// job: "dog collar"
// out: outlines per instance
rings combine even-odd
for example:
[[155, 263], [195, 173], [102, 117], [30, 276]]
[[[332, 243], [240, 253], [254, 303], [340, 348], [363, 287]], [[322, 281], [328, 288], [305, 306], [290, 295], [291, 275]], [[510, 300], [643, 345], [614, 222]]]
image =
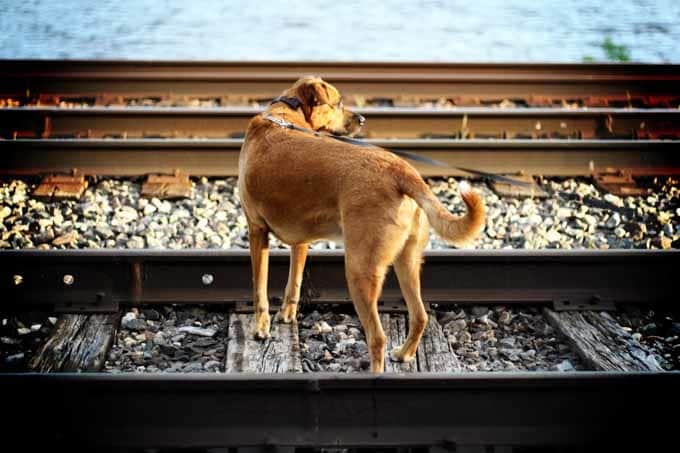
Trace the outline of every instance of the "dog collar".
[[298, 99], [293, 97], [279, 96], [272, 100], [270, 104], [275, 104], [273, 103], [281, 102], [285, 104], [289, 107], [294, 110], [298, 110], [302, 105], [301, 101]]
[[273, 116], [269, 114], [264, 114], [263, 118], [283, 128], [306, 133], [319, 137], [325, 137], [330, 138], [364, 147], [374, 147], [374, 145], [364, 141], [328, 133], [323, 133], [307, 128], [303, 128], [281, 118]]
[[300, 128], [292, 123], [285, 120], [281, 118], [266, 114], [263, 118], [278, 125], [279, 126], [288, 129], [293, 129], [300, 130], [304, 132], [314, 132], [314, 131], [302, 128]]

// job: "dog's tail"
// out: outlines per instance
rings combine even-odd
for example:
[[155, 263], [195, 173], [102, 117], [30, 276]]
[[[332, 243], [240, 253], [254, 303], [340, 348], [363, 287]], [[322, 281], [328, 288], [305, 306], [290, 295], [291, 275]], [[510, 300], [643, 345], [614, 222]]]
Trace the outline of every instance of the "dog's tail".
[[485, 223], [486, 209], [484, 201], [480, 194], [471, 188], [469, 184], [464, 181], [459, 184], [460, 194], [467, 207], [467, 213], [462, 216], [454, 216], [445, 208], [413, 167], [401, 167], [396, 179], [402, 192], [415, 200], [424, 211], [430, 224], [442, 239], [456, 246], [461, 247], [469, 245], [482, 231]]

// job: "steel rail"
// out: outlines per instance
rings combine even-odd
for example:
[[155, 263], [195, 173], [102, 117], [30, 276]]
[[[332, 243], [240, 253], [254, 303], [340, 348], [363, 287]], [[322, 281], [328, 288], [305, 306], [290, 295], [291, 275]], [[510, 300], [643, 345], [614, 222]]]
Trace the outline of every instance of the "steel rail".
[[[601, 108], [589, 109], [465, 108], [443, 109], [407, 108], [358, 108], [354, 110], [366, 117], [367, 121], [362, 130], [362, 135], [373, 138], [413, 138], [428, 137], [471, 138], [530, 138], [534, 137], [594, 139], [629, 138], [680, 138], [680, 109], [619, 109]], [[263, 109], [256, 107], [186, 108], [176, 107], [96, 107], [74, 108], [43, 107], [0, 108], [0, 137], [7, 138], [93, 138], [116, 137], [134, 138], [155, 137], [177, 138], [182, 137], [225, 138], [244, 135], [248, 122]]]
[[[46, 251], [14, 250], [0, 252], [0, 290], [3, 295], [3, 307], [18, 309], [45, 307], [65, 311], [117, 311], [119, 304], [138, 303], [219, 303], [248, 302], [252, 301], [252, 286], [249, 250], [226, 251], [210, 250], [108, 250]], [[680, 251], [613, 250], [609, 251], [519, 251], [448, 250], [426, 252], [422, 281], [423, 298], [430, 303], [523, 303], [556, 304], [563, 308], [592, 308], [601, 304], [671, 302], [677, 292], [675, 274], [680, 264]], [[351, 302], [346, 287], [343, 252], [312, 251], [307, 261], [304, 294], [309, 301], [340, 303]], [[287, 251], [271, 251], [269, 278], [272, 296], [280, 296], [287, 280], [289, 260]], [[399, 302], [402, 296], [396, 278], [391, 273], [386, 280], [381, 299], [387, 305]]]
[[152, 375], [32, 374], [0, 375], [0, 385], [12, 414], [3, 422], [7, 434], [4, 444], [53, 448], [61, 446], [88, 448], [182, 448], [249, 447], [245, 451], [269, 451], [289, 447], [427, 447], [432, 451], [511, 451], [512, 447], [563, 447], [558, 451], [582, 451], [587, 447], [598, 447], [598, 451], [666, 451], [677, 442], [674, 419], [662, 412], [679, 404], [678, 372], [658, 373], [497, 373], [388, 375], [383, 376], [322, 374], [308, 375]]
[[680, 66], [675, 65], [629, 64], [493, 64], [415, 63], [207, 62], [184, 62], [16, 60], [1, 60], [0, 65], [0, 95], [27, 97], [40, 95], [63, 96], [148, 96], [152, 97], [183, 96], [244, 96], [252, 98], [275, 97], [301, 75], [310, 74], [320, 75], [336, 85], [345, 95], [375, 97], [449, 97], [460, 96], [490, 99], [542, 97], [565, 99], [610, 96], [624, 102], [628, 99], [649, 96], [679, 97]]
[[[590, 176], [592, 172], [615, 168], [629, 171], [634, 175], [674, 175], [680, 173], [680, 156], [677, 142], [662, 140], [507, 140], [482, 139], [461, 140], [368, 140], [373, 144], [386, 148], [413, 152], [429, 158], [445, 162], [453, 167], [471, 168], [492, 173], [512, 173], [523, 170], [526, 174], [560, 176]], [[0, 149], [4, 159], [0, 175], [34, 175], [58, 172], [69, 172], [74, 168], [87, 175], [137, 176], [152, 173], [173, 173], [177, 168], [190, 175], [203, 176], [234, 176], [238, 174], [238, 156], [242, 143], [242, 139], [134, 139], [124, 140], [102, 139], [53, 139], [0, 140]], [[470, 176], [460, 170], [414, 163], [423, 176]]]

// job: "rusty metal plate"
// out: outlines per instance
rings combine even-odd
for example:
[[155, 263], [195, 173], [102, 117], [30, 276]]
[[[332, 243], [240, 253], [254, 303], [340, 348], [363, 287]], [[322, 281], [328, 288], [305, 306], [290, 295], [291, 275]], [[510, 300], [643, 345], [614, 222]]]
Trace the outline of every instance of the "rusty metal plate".
[[39, 198], [62, 199], [79, 199], [84, 191], [88, 187], [88, 183], [84, 176], [79, 174], [74, 170], [71, 175], [50, 175], [45, 177], [34, 191], [33, 196]]
[[637, 184], [630, 173], [619, 170], [613, 170], [609, 169], [606, 171], [593, 174], [596, 185], [600, 188], [615, 195], [623, 197], [628, 196], [637, 196], [649, 193], [649, 189], [640, 187]]
[[167, 199], [190, 198], [192, 195], [192, 185], [188, 175], [180, 173], [177, 169], [174, 175], [149, 175], [143, 184], [142, 189], [142, 196], [149, 197], [155, 197], [161, 199]]
[[591, 292], [573, 291], [567, 291], [562, 294], [553, 298], [553, 311], [581, 311], [585, 310], [602, 311], [615, 311], [617, 308], [615, 302], [610, 299], [604, 299], [597, 294]]
[[546, 191], [536, 184], [532, 175], [507, 175], [516, 180], [528, 183], [528, 186], [520, 186], [498, 181], [491, 182], [491, 187], [499, 196], [521, 198], [546, 198], [548, 195]]

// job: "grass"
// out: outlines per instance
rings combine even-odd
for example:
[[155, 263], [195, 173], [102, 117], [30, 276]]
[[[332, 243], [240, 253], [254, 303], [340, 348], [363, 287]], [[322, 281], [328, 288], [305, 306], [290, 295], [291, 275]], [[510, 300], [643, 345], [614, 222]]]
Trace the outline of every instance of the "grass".
[[[600, 44], [600, 48], [603, 50], [606, 61], [622, 62], [626, 62], [630, 61], [630, 50], [624, 45], [615, 44], [609, 36]], [[596, 60], [593, 56], [589, 55], [583, 56], [583, 62], [595, 62]]]

